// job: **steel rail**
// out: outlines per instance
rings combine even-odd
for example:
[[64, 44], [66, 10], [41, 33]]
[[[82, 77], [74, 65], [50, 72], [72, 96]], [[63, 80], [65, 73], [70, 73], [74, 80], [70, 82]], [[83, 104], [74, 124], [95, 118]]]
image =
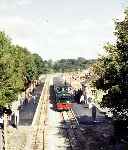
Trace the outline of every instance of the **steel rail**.
[[[73, 150], [73, 148], [72, 141], [70, 137], [69, 133], [68, 129], [69, 130], [68, 128], [64, 128], [66, 132], [66, 135], [69, 141], [70, 146], [69, 144], [71, 150]], [[60, 113], [63, 121], [65, 125], [67, 125], [66, 121], [62, 112]]]
[[79, 147], [79, 149], [83, 150], [85, 148], [84, 145], [84, 140], [86, 139], [84, 139], [80, 129], [80, 125], [77, 118], [72, 109], [71, 108], [68, 112], [67, 110], [67, 114], [69, 121], [70, 119], [70, 129], [72, 129], [76, 140], [77, 140], [77, 147]]

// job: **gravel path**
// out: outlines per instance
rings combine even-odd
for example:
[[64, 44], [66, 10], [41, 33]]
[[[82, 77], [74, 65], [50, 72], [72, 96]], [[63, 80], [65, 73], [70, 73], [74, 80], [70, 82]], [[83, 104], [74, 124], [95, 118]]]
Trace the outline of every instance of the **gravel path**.
[[27, 140], [27, 136], [29, 132], [30, 128], [29, 126], [21, 126], [16, 129], [11, 127], [8, 127], [8, 150], [22, 150], [26, 147], [25, 146]]
[[63, 128], [61, 122], [62, 121], [61, 118], [60, 113], [53, 110], [52, 108], [52, 104], [49, 104], [48, 113], [48, 119], [47, 134], [47, 148], [45, 149], [50, 150], [66, 150], [69, 144], [68, 143], [66, 139], [67, 138], [63, 136], [62, 131], [63, 133]]

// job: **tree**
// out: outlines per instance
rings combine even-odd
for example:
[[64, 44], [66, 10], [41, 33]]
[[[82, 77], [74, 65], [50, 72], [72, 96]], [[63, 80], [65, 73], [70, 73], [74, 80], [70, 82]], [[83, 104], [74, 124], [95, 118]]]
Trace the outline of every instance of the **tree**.
[[7, 38], [9, 37], [6, 37], [5, 33], [1, 32], [0, 33], [0, 105], [5, 105], [6, 103], [10, 103], [12, 101], [16, 98], [16, 94], [15, 92], [16, 90], [15, 85], [12, 81], [13, 78], [14, 80], [14, 76], [12, 75], [14, 67], [13, 69], [13, 67], [14, 59], [10, 59], [12, 58], [12, 52], [11, 54], [12, 47], [10, 39]]
[[101, 101], [101, 106], [110, 108], [110, 109], [113, 113], [114, 118], [119, 119], [117, 120], [123, 119], [124, 120], [128, 119], [128, 10], [126, 10], [125, 13], [125, 19], [122, 21], [116, 20], [115, 23], [115, 31], [114, 33], [117, 38], [116, 43], [114, 44], [107, 43], [104, 48], [105, 48], [106, 52], [106, 56], [104, 56], [97, 61], [97, 65], [96, 63], [93, 67], [94, 72], [97, 76], [98, 78], [96, 81], [96, 87], [105, 91], [107, 94], [103, 96], [102, 103]]
[[43, 74], [44, 64], [44, 63], [41, 57], [37, 54], [32, 54], [32, 61], [34, 69], [33, 71], [34, 73], [33, 79], [36, 78], [34, 79], [38, 79], [39, 75], [42, 74]]
[[43, 73], [44, 63], [41, 57], [37, 54], [31, 54], [27, 49], [17, 45], [16, 46], [12, 44], [10, 39], [6, 36], [4, 32], [0, 32], [0, 106], [4, 106], [11, 103], [16, 100], [17, 100], [18, 94], [20, 92], [26, 89], [31, 81], [32, 80], [36, 79], [40, 76], [39, 75]]

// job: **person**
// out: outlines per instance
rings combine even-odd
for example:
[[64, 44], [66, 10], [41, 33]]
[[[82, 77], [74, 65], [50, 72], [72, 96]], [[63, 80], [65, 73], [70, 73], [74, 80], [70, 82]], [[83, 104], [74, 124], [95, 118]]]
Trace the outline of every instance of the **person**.
[[85, 103], [84, 95], [81, 95], [80, 99], [80, 103], [83, 104]]
[[85, 104], [87, 104], [88, 103], [86, 91], [84, 90], [83, 92]]
[[96, 119], [96, 106], [94, 105], [92, 105], [92, 120], [95, 121]]
[[26, 105], [28, 102], [28, 98], [26, 96], [23, 102], [23, 105]]
[[90, 97], [87, 98], [88, 103], [91, 103], [92, 102], [92, 98]]
[[0, 119], [0, 128], [3, 128], [3, 116], [1, 114]]
[[77, 102], [77, 98], [76, 97], [77, 93], [76, 89], [73, 91], [74, 95], [73, 93], [74, 97], [74, 102]]
[[80, 88], [79, 92], [80, 96], [82, 96], [83, 92], [81, 88]]
[[77, 103], [80, 104], [80, 99], [81, 93], [80, 95], [80, 90], [78, 89], [76, 96]]
[[34, 95], [32, 96], [33, 100], [34, 105], [36, 102], [36, 96]]

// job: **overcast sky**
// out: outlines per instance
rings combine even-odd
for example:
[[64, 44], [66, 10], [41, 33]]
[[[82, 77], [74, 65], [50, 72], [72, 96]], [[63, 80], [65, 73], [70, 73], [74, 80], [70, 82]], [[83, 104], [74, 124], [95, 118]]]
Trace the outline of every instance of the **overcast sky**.
[[0, 30], [4, 30], [7, 35], [11, 38], [13, 43], [18, 44], [24, 47], [27, 47], [30, 51], [38, 53], [44, 59], [52, 59], [54, 60], [62, 58], [71, 58], [84, 57], [88, 59], [91, 58], [96, 58], [99, 54], [103, 53], [103, 46], [105, 42], [114, 40], [113, 32], [114, 28], [113, 19], [118, 18], [122, 19], [124, 10], [128, 5], [128, 0], [0, 0]]

